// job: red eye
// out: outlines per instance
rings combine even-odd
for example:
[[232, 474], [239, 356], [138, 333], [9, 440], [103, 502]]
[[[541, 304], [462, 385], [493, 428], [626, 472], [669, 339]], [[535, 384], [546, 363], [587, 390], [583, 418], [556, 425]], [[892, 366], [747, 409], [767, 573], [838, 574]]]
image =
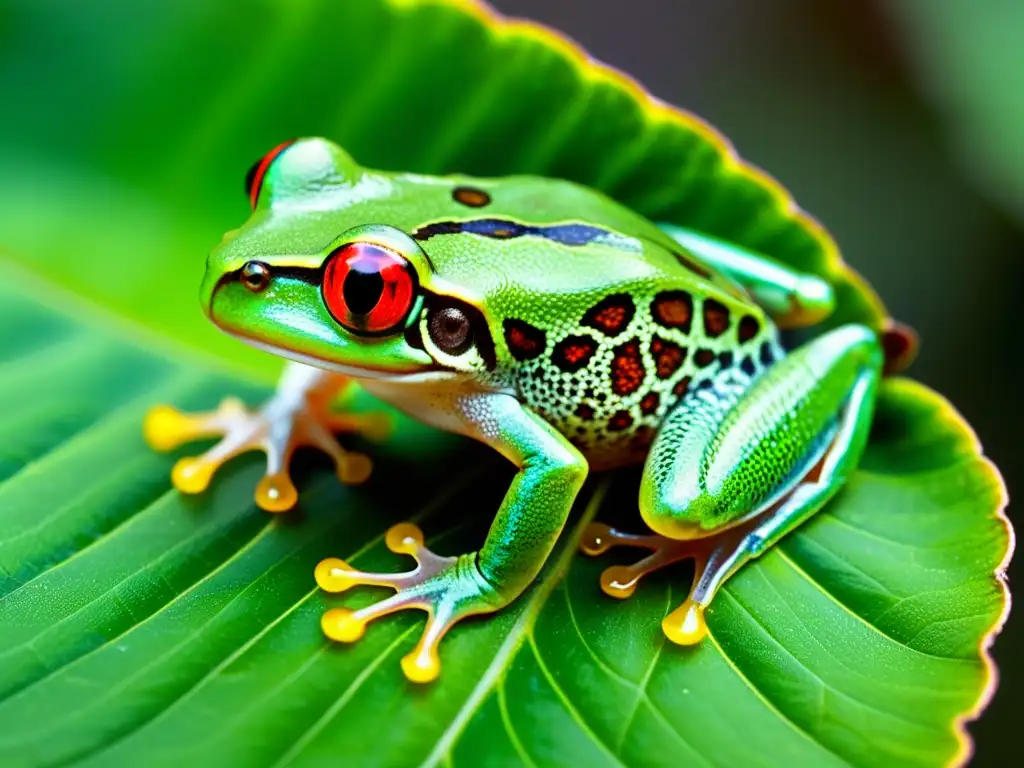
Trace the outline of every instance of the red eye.
[[364, 242], [353, 242], [342, 246], [332, 253], [326, 264], [322, 289], [324, 300], [332, 316], [344, 327], [361, 334], [382, 334], [397, 327], [406, 317], [412, 305], [415, 292], [414, 273], [408, 261], [396, 253], [378, 245]]
[[294, 143], [294, 138], [278, 145], [265, 154], [262, 158], [252, 165], [246, 175], [245, 186], [252, 208], [255, 209], [257, 204], [264, 177], [275, 159], [286, 149]]

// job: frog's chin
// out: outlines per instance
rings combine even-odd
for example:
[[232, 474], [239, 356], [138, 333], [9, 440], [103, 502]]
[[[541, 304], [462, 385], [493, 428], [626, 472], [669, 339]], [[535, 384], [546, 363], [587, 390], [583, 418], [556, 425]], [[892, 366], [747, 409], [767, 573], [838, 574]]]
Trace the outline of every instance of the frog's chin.
[[419, 370], [407, 371], [400, 371], [351, 365], [329, 361], [295, 351], [282, 348], [243, 336], [235, 337], [251, 346], [279, 357], [313, 367], [341, 374], [356, 379], [372, 379], [406, 383], [416, 383], [451, 380], [458, 377], [457, 372], [440, 368], [424, 367]]

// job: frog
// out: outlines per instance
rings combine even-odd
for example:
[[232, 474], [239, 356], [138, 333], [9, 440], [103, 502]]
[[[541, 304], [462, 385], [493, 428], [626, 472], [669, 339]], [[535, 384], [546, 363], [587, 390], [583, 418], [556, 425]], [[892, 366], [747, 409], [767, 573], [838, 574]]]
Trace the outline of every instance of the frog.
[[416, 568], [402, 573], [364, 573], [338, 557], [319, 562], [313, 576], [321, 589], [336, 594], [363, 585], [391, 587], [395, 594], [361, 609], [332, 607], [322, 615], [322, 631], [332, 642], [355, 643], [371, 620], [412, 608], [428, 614], [421, 638], [400, 665], [408, 680], [425, 684], [440, 675], [439, 643], [452, 626], [468, 616], [500, 612], [530, 586], [555, 547], [587, 475], [642, 463], [638, 508], [649, 533], [630, 533], [593, 521], [583, 530], [578, 547], [591, 556], [621, 545], [649, 553], [634, 565], [608, 567], [599, 582], [608, 596], [628, 598], [643, 577], [673, 562], [692, 557], [697, 568], [686, 600], [663, 618], [662, 631], [673, 644], [696, 645], [708, 634], [706, 611], [725, 581], [819, 511], [842, 488], [864, 451], [882, 375], [894, 362], [880, 330], [856, 323], [840, 324], [788, 350], [781, 332], [814, 326], [829, 317], [837, 302], [830, 282], [703, 232], [651, 221], [596, 190], [567, 180], [529, 175], [487, 178], [456, 174], [441, 176], [367, 169], [326, 137], [306, 137], [282, 142], [259, 160], [245, 177], [252, 214], [210, 252], [200, 292], [202, 309], [216, 328], [288, 361], [275, 393], [258, 409], [229, 397], [214, 411], [188, 414], [163, 404], [146, 415], [144, 434], [152, 448], [167, 451], [199, 438], [221, 438], [201, 456], [181, 458], [171, 470], [173, 485], [186, 494], [202, 493], [222, 464], [246, 450], [264, 450], [267, 470], [255, 489], [256, 504], [273, 513], [294, 508], [299, 495], [288, 468], [295, 448], [312, 445], [330, 456], [341, 483], [360, 484], [373, 470], [369, 456], [341, 447], [342, 433], [382, 439], [390, 428], [386, 416], [336, 409], [339, 395], [356, 386], [429, 426], [483, 442], [517, 468], [480, 549], [453, 556], [433, 552], [415, 523], [398, 523], [384, 535], [389, 550], [413, 557]]

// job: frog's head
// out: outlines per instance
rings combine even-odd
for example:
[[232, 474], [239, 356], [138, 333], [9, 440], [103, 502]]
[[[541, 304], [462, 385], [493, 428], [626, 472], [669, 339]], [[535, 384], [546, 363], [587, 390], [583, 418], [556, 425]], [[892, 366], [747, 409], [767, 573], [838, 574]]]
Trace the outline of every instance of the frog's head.
[[210, 256], [200, 296], [205, 312], [218, 327], [246, 342], [285, 357], [360, 377], [453, 376], [488, 364], [487, 346], [474, 344], [474, 330], [482, 320], [477, 309], [446, 292], [434, 274], [427, 254], [392, 215], [403, 194], [394, 178], [362, 169], [340, 148], [324, 139], [302, 139], [277, 146], [252, 167], [245, 183], [254, 211], [242, 228], [229, 232]]

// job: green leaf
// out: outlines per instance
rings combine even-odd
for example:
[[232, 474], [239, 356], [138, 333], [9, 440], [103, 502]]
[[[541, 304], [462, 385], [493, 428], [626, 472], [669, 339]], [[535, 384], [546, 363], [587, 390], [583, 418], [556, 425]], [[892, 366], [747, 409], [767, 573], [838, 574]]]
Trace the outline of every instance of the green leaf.
[[968, 172], [987, 194], [1020, 220], [1024, 220], [1024, 144], [1020, 139], [1024, 129], [1024, 6], [1016, 0], [990, 0], [984, 3], [966, 3], [959, 0], [901, 0], [886, 6], [906, 40], [914, 72], [923, 89], [942, 113], [953, 140]]
[[[267, 392], [175, 353], [164, 357], [136, 325], [266, 376], [273, 366], [210, 328], [195, 303], [203, 253], [246, 214], [240, 180], [251, 161], [285, 136], [320, 133], [340, 141], [367, 165], [420, 171], [547, 172], [595, 185], [651, 216], [725, 237], [833, 280], [841, 295], [840, 319], [879, 323], [885, 312], [871, 290], [840, 262], [834, 243], [776, 185], [740, 163], [709, 129], [648, 97], [550, 33], [493, 18], [469, 2], [266, 0], [245, 10], [201, 0], [126, 5], [108, 2], [19, 4], [0, 11], [0, 86], [14, 109], [0, 123], [0, 237], [9, 260], [0, 294], [0, 740], [2, 765], [319, 764], [370, 765], [461, 764], [938, 765], [966, 757], [962, 722], [980, 712], [994, 682], [986, 650], [1009, 605], [1001, 574], [1011, 543], [1000, 479], [957, 414], [934, 393], [905, 379], [886, 382], [870, 447], [859, 472], [829, 508], [730, 581], [709, 613], [711, 639], [693, 650], [665, 644], [659, 619], [683, 598], [690, 568], [656, 573], [625, 603], [602, 596], [597, 575], [615, 558], [575, 558], [576, 533], [593, 517], [637, 528], [635, 472], [595, 479], [586, 487], [563, 542], [534, 586], [499, 616], [460, 624], [442, 644], [442, 680], [423, 689], [405, 682], [397, 661], [415, 642], [423, 619], [401, 614], [377, 623], [351, 648], [326, 643], [318, 619], [329, 605], [365, 605], [380, 595], [366, 589], [340, 599], [316, 591], [311, 572], [319, 558], [340, 555], [367, 569], [395, 570], [403, 565], [381, 542], [389, 524], [416, 516], [441, 552], [463, 552], [481, 539], [512, 470], [492, 453], [406, 423], [393, 442], [372, 450], [380, 461], [370, 484], [341, 488], [320, 456], [299, 457], [300, 511], [275, 518], [254, 508], [251, 493], [263, 469], [259, 456], [237, 459], [201, 498], [185, 498], [168, 488], [173, 457], [153, 455], [140, 440], [141, 415], [156, 402], [207, 409], [229, 393], [257, 402]], [[114, 328], [93, 303], [122, 319]]]
[[[980, 708], [994, 680], [985, 649], [1008, 604], [1000, 572], [1010, 544], [1000, 479], [959, 417], [937, 395], [905, 379], [886, 383], [872, 440], [862, 466], [835, 503], [729, 582], [709, 612], [711, 638], [695, 650], [672, 646], [660, 633], [660, 618], [684, 598], [690, 568], [655, 574], [628, 601], [616, 602], [600, 593], [597, 575], [613, 560], [572, 557], [580, 525], [596, 516], [637, 528], [635, 473], [619, 474], [588, 484], [567, 535], [535, 586], [499, 616], [460, 624], [442, 645], [443, 678], [423, 689], [406, 682], [397, 663], [418, 638], [423, 619], [402, 614], [377, 623], [353, 646], [331, 646], [320, 633], [319, 616], [339, 599], [316, 590], [311, 569], [324, 556], [344, 556], [359, 567], [395, 571], [403, 564], [383, 546], [382, 534], [391, 523], [416, 516], [442, 552], [462, 552], [481, 538], [512, 471], [485, 449], [460, 443], [436, 451], [427, 433], [382, 450], [375, 478], [364, 488], [343, 488], [323, 460], [299, 461], [302, 502], [298, 513], [274, 517], [254, 507], [251, 494], [263, 465], [251, 454], [224, 469], [206, 495], [189, 499], [168, 488], [172, 457], [154, 454], [141, 442], [140, 421], [147, 406], [168, 400], [190, 408], [209, 407], [231, 392], [256, 400], [265, 393], [131, 346], [99, 328], [62, 315], [0, 287], [0, 432], [0, 595], [0, 763], [11, 766], [172, 764], [299, 765], [511, 764], [738, 765], [939, 765], [964, 756], [967, 744], [959, 722]], [[379, 597], [373, 590], [360, 590], [339, 602], [361, 606]]]
[[117, 0], [88, 3], [57, 0], [44, 4], [23, 3], [6, 10], [0, 88], [20, 108], [0, 122], [0, 227], [9, 255], [50, 280], [188, 345], [269, 375], [272, 361], [214, 332], [195, 307], [203, 255], [248, 214], [242, 178], [253, 161], [285, 137], [319, 134], [334, 139], [367, 167], [436, 173], [455, 171], [485, 175], [533, 173], [566, 177], [601, 189], [648, 216], [720, 236], [832, 280], [842, 301], [833, 322], [857, 320], [879, 325], [885, 314], [877, 295], [841, 261], [834, 241], [778, 184], [737, 158], [725, 139], [697, 118], [655, 101], [625, 76], [588, 60], [583, 52], [549, 30], [524, 22], [507, 22], [466, 0], [411, 2], [407, 0], [269, 0], [243, 13], [233, 4], [193, 0], [145, 4], [128, 14]]

